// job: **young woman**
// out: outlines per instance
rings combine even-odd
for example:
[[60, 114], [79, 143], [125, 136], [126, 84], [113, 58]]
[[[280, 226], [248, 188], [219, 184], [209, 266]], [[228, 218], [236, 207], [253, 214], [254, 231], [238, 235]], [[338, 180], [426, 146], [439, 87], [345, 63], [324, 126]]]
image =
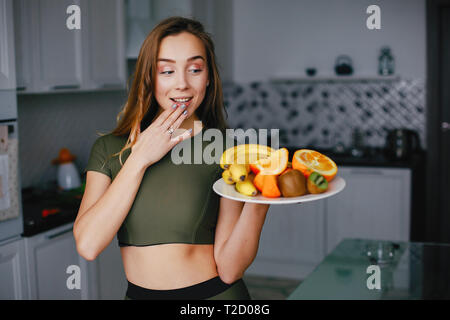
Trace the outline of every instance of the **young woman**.
[[[223, 98], [220, 79], [215, 60], [214, 44], [199, 22], [181, 17], [172, 17], [163, 21], [154, 28], [143, 43], [137, 62], [134, 78], [127, 102], [118, 117], [118, 126], [110, 133], [99, 137], [94, 143], [86, 169], [86, 188], [74, 226], [74, 234], [79, 254], [87, 260], [94, 260], [110, 243], [117, 234], [128, 285], [125, 299], [251, 299], [242, 278], [244, 273], [256, 256], [261, 232], [269, 206], [235, 201], [220, 197], [212, 191], [212, 184], [221, 177], [222, 171], [217, 163], [213, 164], [173, 164], [170, 151], [181, 142], [195, 151], [194, 142], [207, 128], [225, 129]], [[202, 151], [208, 143], [201, 141]]]

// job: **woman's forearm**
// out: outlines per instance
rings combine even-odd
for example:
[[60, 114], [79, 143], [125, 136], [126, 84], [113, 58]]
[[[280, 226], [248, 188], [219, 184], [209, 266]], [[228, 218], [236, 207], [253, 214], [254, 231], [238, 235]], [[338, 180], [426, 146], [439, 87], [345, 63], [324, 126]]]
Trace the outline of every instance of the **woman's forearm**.
[[218, 265], [224, 279], [227, 279], [230, 283], [241, 278], [246, 270], [253, 261], [257, 254], [261, 232], [263, 227], [267, 212], [270, 205], [245, 202], [240, 216], [234, 227], [232, 232], [220, 251]]

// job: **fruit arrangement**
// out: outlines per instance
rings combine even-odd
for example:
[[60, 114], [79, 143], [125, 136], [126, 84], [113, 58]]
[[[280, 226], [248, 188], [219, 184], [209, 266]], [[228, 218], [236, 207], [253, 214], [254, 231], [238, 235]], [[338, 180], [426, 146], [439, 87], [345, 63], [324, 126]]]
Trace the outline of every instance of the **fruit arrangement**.
[[328, 157], [316, 151], [307, 149], [300, 149], [295, 151], [290, 162], [287, 148], [275, 150], [267, 146], [255, 144], [243, 144], [225, 150], [221, 157], [220, 165], [223, 170], [222, 177], [228, 185], [235, 185], [236, 191], [247, 196], [255, 196], [260, 193], [265, 197], [269, 198], [302, 196], [306, 194], [318, 194], [327, 191], [329, 182], [333, 180], [337, 173], [337, 167], [334, 161]]

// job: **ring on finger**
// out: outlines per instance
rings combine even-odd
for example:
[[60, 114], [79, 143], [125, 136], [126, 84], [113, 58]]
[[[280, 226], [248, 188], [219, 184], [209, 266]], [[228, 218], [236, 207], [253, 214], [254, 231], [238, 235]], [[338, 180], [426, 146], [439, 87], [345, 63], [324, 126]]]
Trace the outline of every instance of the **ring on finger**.
[[174, 131], [174, 130], [171, 126], [168, 130], [169, 134], [172, 135]]

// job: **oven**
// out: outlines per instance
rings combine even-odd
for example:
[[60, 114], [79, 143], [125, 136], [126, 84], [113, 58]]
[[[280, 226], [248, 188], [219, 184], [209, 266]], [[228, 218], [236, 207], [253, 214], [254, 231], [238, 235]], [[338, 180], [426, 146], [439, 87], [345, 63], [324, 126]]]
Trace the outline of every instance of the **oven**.
[[17, 111], [17, 98], [15, 90], [0, 90], [0, 243], [20, 238], [23, 231], [22, 206], [19, 164], [19, 141]]

